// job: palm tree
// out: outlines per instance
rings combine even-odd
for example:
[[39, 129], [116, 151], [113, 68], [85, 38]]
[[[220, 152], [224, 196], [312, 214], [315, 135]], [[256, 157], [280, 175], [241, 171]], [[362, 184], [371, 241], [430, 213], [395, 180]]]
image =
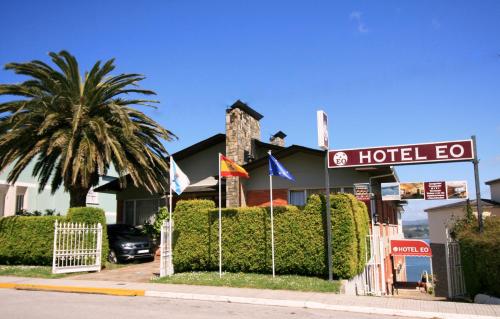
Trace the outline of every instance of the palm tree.
[[165, 193], [168, 174], [167, 152], [161, 141], [170, 141], [176, 136], [133, 106], [154, 106], [157, 101], [141, 99], [140, 95], [155, 95], [153, 91], [140, 89], [137, 83], [144, 79], [143, 75], [131, 74], [109, 75], [115, 69], [114, 58], [103, 64], [99, 61], [81, 78], [76, 58], [65, 51], [48, 53], [57, 69], [37, 60], [26, 63], [10, 63], [5, 66], [5, 70], [12, 70], [17, 74], [28, 76], [27, 80], [19, 84], [0, 84], [0, 96], [9, 96], [9, 101], [0, 103], [0, 171], [13, 164], [7, 181], [13, 184], [31, 161], [35, 161], [33, 176], [39, 180], [39, 192], [50, 182], [52, 194], [62, 185], [70, 195], [70, 207], [85, 206], [87, 192], [99, 182], [99, 176], [106, 174], [112, 164], [117, 171], [122, 185], [126, 184], [128, 174], [134, 186], [143, 186], [151, 193]]

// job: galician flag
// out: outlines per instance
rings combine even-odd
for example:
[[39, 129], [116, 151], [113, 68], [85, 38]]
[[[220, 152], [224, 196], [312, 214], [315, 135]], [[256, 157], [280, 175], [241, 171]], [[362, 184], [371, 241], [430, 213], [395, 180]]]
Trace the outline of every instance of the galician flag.
[[274, 176], [279, 176], [286, 179], [290, 180], [295, 181], [295, 179], [291, 173], [283, 167], [283, 165], [276, 160], [278, 159], [274, 158], [270, 153], [269, 156], [269, 175]]
[[190, 185], [190, 181], [189, 179], [180, 169], [171, 157], [170, 158], [170, 188], [174, 191], [179, 195]]

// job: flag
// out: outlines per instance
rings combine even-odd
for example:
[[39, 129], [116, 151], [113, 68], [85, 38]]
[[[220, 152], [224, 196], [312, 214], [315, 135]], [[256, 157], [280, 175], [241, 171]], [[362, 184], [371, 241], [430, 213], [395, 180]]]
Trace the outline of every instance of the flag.
[[291, 173], [283, 167], [284, 166], [275, 159], [270, 153], [269, 156], [269, 175], [274, 176], [279, 176], [286, 179], [290, 180], [295, 181], [295, 179]]
[[171, 157], [170, 159], [170, 188], [174, 191], [179, 195], [190, 185], [190, 181], [188, 177], [183, 173]]
[[247, 171], [243, 168], [234, 162], [223, 155], [221, 153], [220, 158], [220, 175], [224, 177], [236, 176], [240, 177], [249, 178], [249, 175]]

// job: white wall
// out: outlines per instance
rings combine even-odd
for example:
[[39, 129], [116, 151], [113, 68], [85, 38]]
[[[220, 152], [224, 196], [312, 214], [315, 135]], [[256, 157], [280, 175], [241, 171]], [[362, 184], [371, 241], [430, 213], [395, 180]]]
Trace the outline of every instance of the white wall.
[[498, 182], [492, 183], [490, 186], [491, 198], [493, 201], [500, 202], [500, 181]]
[[[444, 244], [446, 241], [445, 227], [451, 228], [456, 220], [465, 217], [464, 205], [459, 207], [445, 208], [438, 210], [428, 212], [429, 234], [430, 242], [435, 243]], [[496, 216], [500, 216], [500, 207], [493, 207], [483, 207], [483, 217]], [[473, 212], [477, 217], [477, 211], [473, 205]]]

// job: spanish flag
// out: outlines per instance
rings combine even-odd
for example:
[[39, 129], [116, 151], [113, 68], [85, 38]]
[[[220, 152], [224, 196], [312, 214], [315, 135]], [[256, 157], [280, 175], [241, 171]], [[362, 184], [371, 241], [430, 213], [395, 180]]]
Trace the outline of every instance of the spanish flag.
[[221, 154], [220, 155], [220, 175], [224, 177], [236, 176], [238, 177], [249, 178], [249, 175], [247, 171], [243, 168], [228, 158]]

